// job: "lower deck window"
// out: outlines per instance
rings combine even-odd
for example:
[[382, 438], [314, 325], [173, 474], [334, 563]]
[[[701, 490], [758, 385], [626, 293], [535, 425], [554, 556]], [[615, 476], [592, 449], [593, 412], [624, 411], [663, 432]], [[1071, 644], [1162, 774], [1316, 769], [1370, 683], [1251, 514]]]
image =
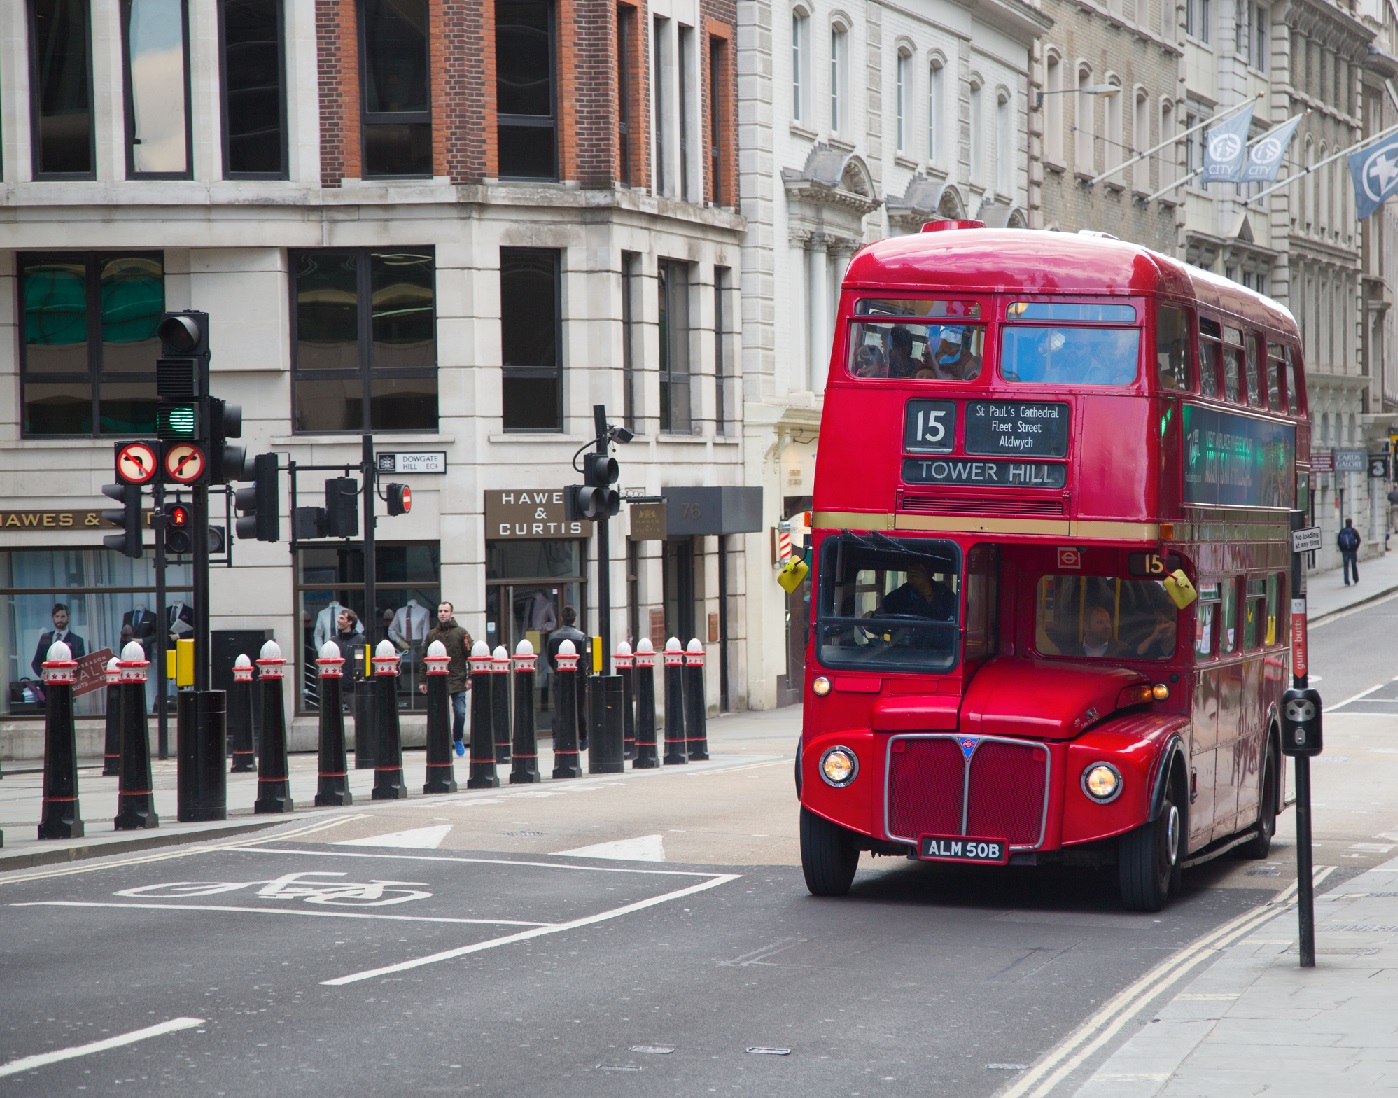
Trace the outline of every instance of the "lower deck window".
[[1039, 654], [1072, 658], [1164, 660], [1172, 657], [1176, 649], [1179, 612], [1159, 581], [1104, 576], [1051, 575], [1042, 577], [1037, 588], [1035, 647]]

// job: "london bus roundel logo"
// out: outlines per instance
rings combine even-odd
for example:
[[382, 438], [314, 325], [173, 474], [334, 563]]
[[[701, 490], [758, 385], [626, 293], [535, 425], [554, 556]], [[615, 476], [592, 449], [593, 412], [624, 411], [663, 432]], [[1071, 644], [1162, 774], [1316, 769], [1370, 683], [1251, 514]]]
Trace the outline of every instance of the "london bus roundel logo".
[[1363, 187], [1367, 197], [1374, 203], [1382, 202], [1398, 179], [1398, 144], [1388, 143], [1372, 152], [1364, 161], [1361, 174]]

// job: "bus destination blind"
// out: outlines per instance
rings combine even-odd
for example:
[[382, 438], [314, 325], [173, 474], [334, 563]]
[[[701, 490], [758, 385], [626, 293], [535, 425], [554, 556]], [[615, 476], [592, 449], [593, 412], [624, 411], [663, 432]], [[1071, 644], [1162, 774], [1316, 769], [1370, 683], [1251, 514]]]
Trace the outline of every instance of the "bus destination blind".
[[1066, 467], [1060, 463], [1028, 461], [997, 460], [957, 457], [926, 457], [922, 458], [905, 458], [903, 462], [903, 480], [910, 484], [964, 485], [982, 487], [1041, 488], [1062, 489], [1066, 482]]
[[1069, 407], [1066, 403], [987, 400], [975, 400], [966, 402], [964, 450], [969, 454], [1000, 456], [1062, 457], [1067, 455], [1069, 427]]

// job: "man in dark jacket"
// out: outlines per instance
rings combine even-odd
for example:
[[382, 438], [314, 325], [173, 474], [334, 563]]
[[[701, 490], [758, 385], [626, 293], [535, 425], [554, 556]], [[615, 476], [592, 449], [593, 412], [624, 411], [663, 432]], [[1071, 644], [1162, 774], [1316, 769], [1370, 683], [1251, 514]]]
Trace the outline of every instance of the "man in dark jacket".
[[1351, 582], [1351, 574], [1356, 585], [1358, 581], [1357, 555], [1361, 542], [1359, 534], [1354, 528], [1352, 519], [1347, 518], [1337, 537], [1337, 544], [1341, 553], [1344, 572], [1344, 585], [1349, 586]]
[[41, 634], [31, 666], [36, 677], [42, 678], [42, 666], [53, 643], [61, 640], [69, 646], [72, 660], [78, 660], [87, 654], [84, 639], [69, 631], [69, 610], [66, 604], [58, 603], [53, 606], [51, 616], [54, 628]]
[[[437, 608], [437, 623], [425, 636], [424, 653], [434, 641], [441, 641], [449, 655], [447, 685], [452, 704], [454, 750], [459, 757], [465, 754], [466, 691], [471, 689], [467, 662], [473, 642], [468, 632], [455, 621], [453, 603], [444, 600]], [[424, 681], [419, 688], [423, 693], [427, 690]]]

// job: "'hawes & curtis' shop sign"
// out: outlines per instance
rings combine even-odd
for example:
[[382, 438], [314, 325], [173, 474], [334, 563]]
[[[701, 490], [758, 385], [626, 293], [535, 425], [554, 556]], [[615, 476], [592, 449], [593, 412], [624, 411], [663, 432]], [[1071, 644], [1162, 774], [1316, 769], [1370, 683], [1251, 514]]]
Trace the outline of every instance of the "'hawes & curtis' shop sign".
[[588, 537], [593, 523], [585, 520], [569, 520], [565, 514], [564, 488], [486, 491], [484, 503], [486, 534], [487, 540], [520, 539], [574, 538]]

